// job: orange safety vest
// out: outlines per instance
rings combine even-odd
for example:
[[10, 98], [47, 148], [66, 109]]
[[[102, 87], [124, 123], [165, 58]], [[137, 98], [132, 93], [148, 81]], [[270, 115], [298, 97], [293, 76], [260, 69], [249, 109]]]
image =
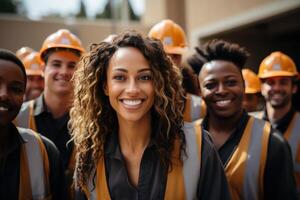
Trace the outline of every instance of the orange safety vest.
[[237, 147], [234, 151], [230, 159], [225, 167], [225, 172], [229, 185], [230, 192], [233, 200], [250, 199], [263, 199], [263, 187], [264, 171], [266, 163], [268, 146], [271, 127], [269, 123], [262, 120], [250, 117], [240, 141]]
[[[164, 199], [169, 200], [179, 199], [183, 200], [188, 199], [195, 199], [197, 190], [198, 182], [200, 177], [201, 155], [202, 137], [202, 133], [200, 124], [198, 123], [185, 123], [184, 129], [186, 140], [186, 149], [188, 157], [183, 162], [179, 161], [179, 153], [180, 149], [179, 142], [176, 140], [171, 160], [173, 165], [172, 171], [168, 173], [165, 195]], [[88, 198], [88, 199], [99, 200], [109, 200], [112, 198], [110, 196], [106, 178], [104, 158], [102, 156], [98, 162], [96, 172], [96, 176], [90, 176], [93, 177], [89, 179], [88, 185], [84, 187], [84, 191]], [[94, 182], [97, 184], [93, 187]]]
[[[300, 193], [300, 114], [297, 112], [296, 112], [293, 117], [287, 129], [283, 135], [284, 137], [288, 142], [291, 148], [293, 163], [294, 161], [294, 171], [296, 180], [297, 188], [298, 193]], [[264, 112], [262, 111], [258, 111], [260, 112], [254, 112], [253, 114], [262, 120]]]
[[19, 200], [26, 200], [30, 199], [37, 200], [50, 200], [51, 198], [49, 179], [50, 172], [49, 167], [49, 163], [47, 151], [39, 134], [29, 129], [21, 128], [18, 127], [18, 130], [25, 143], [21, 145], [20, 156], [20, 172], [19, 195]]
[[296, 112], [293, 117], [293, 118], [288, 127], [285, 133], [284, 132], [284, 137], [288, 142], [291, 148], [292, 156], [294, 163], [295, 179], [296, 177], [297, 189], [298, 193], [300, 193], [300, 114]]
[[[35, 102], [34, 100], [30, 100], [24, 104], [23, 105], [17, 117], [15, 118], [14, 123], [15, 125], [20, 127], [29, 128], [35, 131], [37, 131], [37, 128], [34, 116]], [[75, 157], [76, 155], [76, 151], [74, 147], [71, 155], [70, 158], [68, 165], [68, 170], [67, 168], [66, 174], [73, 174], [73, 173], [75, 169], [75, 165], [76, 161]], [[71, 185], [68, 189], [69, 197], [70, 199], [74, 199], [73, 188], [72, 190]]]
[[187, 122], [193, 122], [199, 119], [203, 119], [205, 117], [206, 113], [206, 105], [205, 103], [200, 96], [193, 95], [193, 94], [188, 93], [187, 92], [186, 97], [184, 112], [184, 121]]

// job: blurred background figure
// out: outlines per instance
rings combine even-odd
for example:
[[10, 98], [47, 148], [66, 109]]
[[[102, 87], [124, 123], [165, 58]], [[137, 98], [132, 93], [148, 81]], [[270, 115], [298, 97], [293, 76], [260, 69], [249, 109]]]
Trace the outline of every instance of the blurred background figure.
[[248, 69], [242, 69], [242, 73], [245, 84], [245, 95], [243, 101], [243, 105], [244, 109], [248, 112], [252, 112], [260, 110], [262, 107], [262, 101], [260, 92], [261, 90], [261, 86], [260, 81], [258, 77], [252, 70]]
[[184, 122], [191, 122], [203, 117], [206, 112], [204, 103], [200, 97], [200, 91], [197, 77], [191, 68], [187, 66], [183, 67], [182, 62], [182, 55], [188, 50], [187, 44], [186, 37], [185, 33], [181, 27], [173, 21], [168, 19], [165, 19], [154, 25], [151, 29], [148, 34], [149, 37], [157, 39], [161, 41], [163, 45], [164, 49], [167, 54], [171, 59], [174, 65], [180, 69], [183, 77], [182, 85], [185, 91], [186, 97], [185, 109], [184, 114]]
[[272, 129], [278, 130], [289, 143], [291, 150], [294, 163], [294, 167], [297, 184], [298, 198], [300, 198], [300, 127], [300, 114], [296, 112], [292, 100], [298, 89], [297, 82], [298, 72], [295, 63], [292, 58], [282, 52], [276, 51], [267, 56], [260, 64], [258, 76], [262, 82], [261, 92], [266, 102], [265, 110], [257, 113], [257, 115], [270, 122], [272, 126]]
[[40, 59], [40, 54], [37, 52], [32, 52], [22, 60], [26, 70], [27, 80], [26, 90], [24, 100], [27, 101], [34, 99], [40, 96], [42, 93], [44, 89], [43, 67], [42, 63]]
[[27, 56], [31, 53], [35, 51], [31, 48], [29, 47], [22, 47], [16, 51], [16, 55], [21, 61]]

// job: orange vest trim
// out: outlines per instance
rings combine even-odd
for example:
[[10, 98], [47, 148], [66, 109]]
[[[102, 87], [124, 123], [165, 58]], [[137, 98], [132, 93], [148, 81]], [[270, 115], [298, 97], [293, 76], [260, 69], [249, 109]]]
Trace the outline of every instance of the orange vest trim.
[[[197, 173], [192, 170], [184, 171], [184, 162], [181, 161], [179, 155], [180, 149], [180, 145], [179, 140], [175, 140], [174, 148], [173, 152], [171, 156], [172, 167], [172, 171], [170, 171], [167, 177], [167, 181], [166, 186], [165, 195], [164, 199], [168, 200], [172, 200], [177, 199], [183, 200], [187, 199], [187, 192], [190, 196], [195, 195], [193, 191], [187, 190], [185, 189], [196, 188], [194, 183], [185, 183], [185, 173], [192, 173], [192, 176], [195, 176]], [[105, 166], [104, 159], [103, 155], [98, 162], [96, 172], [96, 183], [95, 190], [91, 191], [89, 190], [89, 186], [85, 186], [83, 189], [85, 193], [89, 198], [93, 198], [101, 200], [111, 200], [106, 179]], [[198, 123], [194, 123], [190, 125], [192, 125], [194, 129], [192, 130], [196, 133], [190, 133], [191, 135], [195, 135], [196, 141], [194, 146], [189, 147], [193, 149], [196, 147], [197, 155], [200, 161], [200, 166], [196, 169], [199, 170], [199, 176], [200, 174], [201, 159], [202, 137], [202, 131], [201, 127]], [[91, 183], [92, 179], [89, 179], [90, 183]], [[191, 188], [185, 188], [189, 186]], [[193, 155], [189, 154], [192, 156], [197, 156]], [[198, 165], [194, 165], [194, 167]]]
[[[33, 199], [32, 192], [31, 184], [31, 182], [30, 173], [34, 173], [29, 169], [28, 158], [29, 160], [25, 146], [25, 144], [21, 144], [20, 155], [20, 173], [19, 194], [19, 200], [24, 200]], [[38, 133], [32, 131], [29, 133], [33, 134], [38, 143], [42, 158], [43, 162], [44, 181], [46, 197], [43, 198], [43, 200], [51, 199], [50, 182], [49, 178], [50, 174], [49, 160], [47, 152], [44, 144], [41, 138]]]
[[30, 181], [29, 170], [27, 158], [26, 150], [24, 145], [21, 145], [20, 160], [20, 174], [19, 193], [19, 200], [25, 200], [32, 199], [32, 191]]
[[[244, 199], [247, 197], [251, 199], [248, 195], [252, 195], [254, 198], [263, 199], [263, 192], [264, 172], [266, 163], [268, 146], [271, 127], [269, 123], [261, 120], [250, 117], [245, 129], [242, 137], [238, 145], [234, 151], [228, 163], [225, 167], [225, 172], [229, 185], [230, 192], [233, 200], [237, 200]], [[258, 131], [254, 130], [255, 127], [261, 130]], [[251, 172], [251, 168], [253, 170], [258, 170]], [[259, 155], [254, 155], [256, 153], [261, 154]], [[255, 150], [260, 149], [259, 152]], [[253, 177], [251, 174], [254, 172]], [[256, 144], [251, 144], [254, 142]], [[255, 175], [255, 171], [257, 174]], [[259, 140], [261, 141], [254, 141]]]

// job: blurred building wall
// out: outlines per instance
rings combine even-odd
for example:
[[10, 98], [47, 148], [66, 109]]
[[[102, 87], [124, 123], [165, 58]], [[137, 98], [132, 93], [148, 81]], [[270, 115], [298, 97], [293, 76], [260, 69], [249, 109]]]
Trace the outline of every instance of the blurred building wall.
[[143, 25], [139, 23], [126, 23], [117, 22], [113, 24], [110, 20], [99, 20], [95, 21], [79, 20], [78, 19], [74, 20], [71, 19], [67, 20], [58, 20], [53, 19], [38, 21], [32, 21], [18, 16], [0, 15], [0, 27], [1, 25], [0, 40], [1, 48], [5, 48], [10, 50], [14, 52], [21, 47], [26, 46], [31, 47], [36, 50], [39, 50], [45, 38], [52, 33], [62, 28], [66, 28], [77, 35], [82, 41], [85, 48], [87, 49], [91, 43], [95, 43], [100, 42], [110, 34], [114, 33], [114, 32], [118, 33], [124, 30], [129, 29], [134, 29], [142, 33], [147, 34], [149, 27]]

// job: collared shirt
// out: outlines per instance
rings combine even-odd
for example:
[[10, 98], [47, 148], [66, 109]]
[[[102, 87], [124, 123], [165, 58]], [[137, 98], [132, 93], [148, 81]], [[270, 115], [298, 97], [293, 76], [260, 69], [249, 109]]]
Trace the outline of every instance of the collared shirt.
[[[279, 132], [273, 129], [269, 139], [269, 144], [268, 148], [264, 179], [264, 199], [297, 199], [296, 186], [294, 175], [293, 164], [291, 153], [288, 143], [284, 139]], [[232, 135], [228, 139], [218, 150], [221, 160], [225, 167], [238, 145], [244, 132], [246, 126], [249, 119], [249, 115], [245, 112], [244, 112], [241, 117], [238, 124], [236, 129]], [[202, 125], [205, 130], [208, 130], [208, 115], [204, 120]]]
[[[154, 142], [150, 142], [143, 154], [141, 161], [138, 183], [137, 187], [133, 186], [130, 181], [127, 173], [125, 161], [121, 152], [117, 133], [113, 133], [108, 136], [105, 145], [105, 165], [107, 185], [108, 185], [110, 195], [113, 200], [120, 200], [118, 199], [127, 200], [163, 200], [165, 193], [167, 177], [167, 173], [166, 169], [159, 160], [159, 158], [156, 146]], [[206, 132], [203, 132], [202, 147], [202, 152], [200, 177], [197, 190], [197, 199], [214, 200], [230, 199], [227, 182], [222, 165], [216, 152]], [[85, 199], [85, 196], [80, 198]]]
[[72, 152], [73, 147], [73, 143], [68, 143], [71, 137], [70, 136], [67, 124], [68, 124], [69, 118], [69, 113], [67, 113], [61, 117], [57, 119], [53, 117], [52, 113], [48, 110], [44, 100], [44, 96], [40, 95], [35, 101], [34, 113], [36, 125], [37, 127], [37, 132], [38, 132], [46, 137], [52, 141], [56, 145], [60, 152], [63, 162], [65, 169], [67, 169], [68, 165]]
[[[0, 199], [18, 199], [19, 192], [20, 174], [20, 151], [21, 145], [25, 142], [19, 133], [16, 127], [12, 123], [8, 126], [10, 126], [10, 138], [8, 139], [9, 145], [9, 149], [7, 152], [7, 154], [0, 158]], [[63, 168], [60, 156], [58, 151], [54, 144], [50, 141], [44, 137], [41, 137], [46, 149], [48, 155], [50, 172], [50, 188], [52, 195], [52, 199], [56, 200], [65, 199], [66, 197], [64, 186], [64, 175]]]
[[[272, 123], [271, 124], [273, 129], [278, 130], [282, 135], [283, 133], [283, 136], [286, 131], [289, 125], [292, 120], [295, 113], [295, 110], [292, 108], [291, 108], [288, 113], [287, 113], [280, 119], [276, 122]], [[269, 121], [268, 117], [267, 112], [268, 111], [264, 110], [263, 117], [264, 120]]]

